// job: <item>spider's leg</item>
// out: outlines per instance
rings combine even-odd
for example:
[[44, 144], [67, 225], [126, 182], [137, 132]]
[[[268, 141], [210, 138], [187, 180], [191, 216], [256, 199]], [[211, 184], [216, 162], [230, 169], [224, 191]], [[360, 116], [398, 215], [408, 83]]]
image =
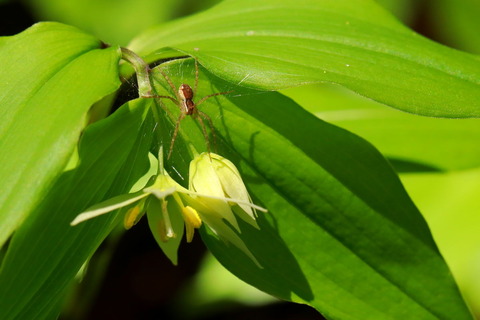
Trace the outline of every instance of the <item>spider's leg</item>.
[[177, 100], [174, 98], [170, 96], [158, 95], [146, 95], [142, 97], [147, 98], [160, 98], [158, 99], [164, 98], [169, 99], [177, 105], [179, 104], [178, 100]]
[[[163, 102], [159, 99], [158, 101], [158, 105], [159, 103], [161, 109], [162, 109], [167, 113], [170, 118], [170, 119], [174, 119], [174, 115], [172, 113]], [[171, 98], [172, 101], [174, 101], [173, 98], [166, 96], [161, 96], [159, 97], [166, 98]], [[176, 103], [176, 100], [175, 101]]]
[[144, 96], [144, 98], [158, 98], [159, 100], [158, 99], [161, 108], [168, 114], [171, 119], [173, 119], [174, 116], [166, 106], [166, 105], [162, 103], [160, 99], [165, 98], [170, 100], [176, 104], [177, 105], [179, 105], [179, 102], [174, 98], [170, 96], [156, 95], [147, 95], [149, 96]]
[[[208, 122], [212, 136], [214, 144], [214, 151], [217, 152], [216, 134], [212, 119], [205, 113], [197, 109], [197, 111], [200, 117], [199, 118], [200, 121], [203, 125], [203, 121], [201, 119], [202, 116]], [[205, 139], [208, 141], [208, 137], [206, 134], [204, 124], [203, 126]], [[209, 144], [208, 147], [208, 151], [210, 152], [209, 148]]]
[[179, 130], [180, 122], [185, 118], [186, 114], [182, 112], [178, 118], [175, 127], [174, 132], [172, 136], [172, 139], [170, 144], [170, 148], [167, 156], [167, 160], [169, 159], [173, 150], [174, 144]]
[[204, 97], [197, 102], [196, 105], [197, 106], [204, 102], [206, 100], [210, 98], [215, 96], [228, 94], [233, 92], [233, 90], [229, 91], [216, 93], [211, 94]]
[[202, 118], [200, 117], [198, 113], [194, 115], [195, 119], [198, 119], [199, 122], [203, 133], [207, 149], [207, 151], [210, 155], [210, 145], [208, 137], [208, 133], [207, 133], [205, 125]]
[[196, 95], [198, 86], [199, 73], [198, 62], [196, 58], [195, 60], [195, 79], [194, 88], [193, 92], [194, 96]]
[[[154, 69], [157, 70], [162, 74], [162, 75], [165, 79], [170, 87], [173, 91], [178, 101], [180, 101], [182, 100], [181, 97], [180, 97], [175, 85], [174, 85], [172, 81], [164, 71], [159, 68]], [[177, 103], [177, 104], [180, 108], [180, 104]]]

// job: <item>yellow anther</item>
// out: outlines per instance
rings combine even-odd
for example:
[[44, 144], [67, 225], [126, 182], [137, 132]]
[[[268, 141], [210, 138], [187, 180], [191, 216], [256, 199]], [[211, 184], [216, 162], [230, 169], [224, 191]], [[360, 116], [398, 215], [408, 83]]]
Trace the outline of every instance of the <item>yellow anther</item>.
[[188, 241], [189, 243], [193, 240], [194, 230], [194, 229], [198, 229], [202, 225], [202, 221], [197, 211], [193, 208], [189, 206], [187, 206], [182, 208], [183, 217], [185, 222], [187, 243]]
[[137, 205], [128, 210], [125, 215], [124, 220], [124, 226], [127, 230], [134, 226], [140, 219], [142, 215], [141, 209], [139, 205]]

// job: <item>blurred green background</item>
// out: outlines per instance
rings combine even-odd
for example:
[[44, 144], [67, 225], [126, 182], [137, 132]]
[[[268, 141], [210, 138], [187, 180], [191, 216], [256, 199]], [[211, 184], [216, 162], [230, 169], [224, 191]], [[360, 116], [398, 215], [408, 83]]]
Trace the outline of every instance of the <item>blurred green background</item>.
[[[425, 118], [400, 112], [331, 84], [318, 84], [287, 90], [283, 92], [320, 118], [358, 134], [376, 146], [392, 163], [399, 172], [407, 190], [424, 215], [440, 248], [474, 313], [480, 319], [480, 165], [480, 121], [473, 119], [462, 120]], [[111, 236], [94, 257], [80, 283], [73, 284], [70, 296], [65, 301], [64, 319], [149, 319], [162, 317], [168, 319], [322, 319], [317, 312], [306, 306], [282, 303], [245, 284], [231, 275], [208, 254], [198, 236], [191, 245], [181, 245], [179, 266], [175, 267], [164, 257], [151, 236], [145, 221], [141, 223], [126, 234], [120, 230]], [[38, 21], [53, 20], [76, 26], [95, 35], [107, 43], [126, 46], [135, 35], [152, 26], [206, 9], [216, 4], [220, 0], [0, 0], [0, 35], [14, 35]], [[475, 54], [480, 53], [480, 0], [376, 0], [415, 31], [443, 44]]]

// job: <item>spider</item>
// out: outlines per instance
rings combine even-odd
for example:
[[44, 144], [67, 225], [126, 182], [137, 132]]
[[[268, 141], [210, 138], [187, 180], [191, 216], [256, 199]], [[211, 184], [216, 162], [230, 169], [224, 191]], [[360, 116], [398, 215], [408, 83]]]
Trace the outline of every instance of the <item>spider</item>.
[[210, 152], [210, 145], [204, 121], [205, 119], [208, 123], [215, 143], [215, 133], [213, 123], [210, 117], [199, 109], [198, 106], [209, 98], [220, 95], [224, 95], [233, 92], [231, 91], [214, 93], [203, 97], [198, 102], [194, 102], [193, 99], [197, 91], [199, 74], [198, 62], [195, 58], [195, 81], [193, 90], [188, 84], [181, 84], [177, 90], [174, 84], [164, 71], [159, 68], [159, 71], [165, 79], [175, 94], [175, 98], [171, 96], [155, 95], [151, 97], [156, 98], [165, 98], [171, 100], [179, 107], [181, 112], [176, 122], [170, 145], [169, 151], [167, 157], [168, 160], [172, 153], [174, 145], [180, 126], [181, 121], [187, 116], [191, 116], [200, 123], [205, 140], [208, 152]]

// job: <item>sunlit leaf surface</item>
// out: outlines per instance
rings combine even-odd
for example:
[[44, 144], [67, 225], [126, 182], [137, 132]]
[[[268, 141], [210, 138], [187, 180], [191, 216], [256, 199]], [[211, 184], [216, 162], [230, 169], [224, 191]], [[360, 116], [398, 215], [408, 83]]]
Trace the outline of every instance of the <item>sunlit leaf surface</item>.
[[54, 23], [42, 23], [34, 26], [20, 34], [3, 40], [0, 50], [0, 60], [2, 64], [0, 75], [0, 83], [4, 86], [0, 94], [0, 149], [3, 153], [0, 162], [0, 246], [4, 242], [46, 193], [51, 182], [62, 170], [69, 158], [83, 128], [86, 114], [92, 104], [115, 90], [119, 86], [118, 69], [119, 51], [115, 48], [102, 49], [100, 41], [72, 27]]
[[172, 54], [164, 47], [171, 47], [198, 58], [201, 63], [219, 77], [240, 85], [260, 89], [273, 90], [324, 81], [340, 84], [365, 96], [407, 112], [438, 117], [480, 117], [480, 61], [477, 57], [445, 47], [418, 35], [404, 26], [375, 2], [368, 0], [290, 0], [280, 1], [230, 0], [200, 14], [150, 29], [133, 40], [130, 47], [151, 62]]
[[[240, 167], [256, 203], [268, 208], [269, 212], [259, 216], [260, 232], [246, 223], [241, 224], [242, 238], [264, 269], [259, 268], [243, 253], [219, 240], [205, 229], [202, 235], [208, 246], [224, 266], [245, 281], [277, 297], [310, 304], [330, 318], [350, 319], [421, 318], [430, 319], [447, 318], [453, 314], [460, 319], [471, 319], [448, 269], [433, 241], [425, 221], [406, 193], [398, 178], [386, 160], [369, 144], [355, 135], [317, 119], [287, 98], [277, 93], [261, 93], [236, 87], [206, 74], [201, 74], [197, 99], [212, 93], [233, 90], [231, 94], [211, 98], [201, 105], [201, 110], [210, 116], [217, 130], [216, 139], [219, 151]], [[187, 177], [186, 168], [178, 158], [187, 162], [184, 138], [194, 143], [201, 152], [206, 146], [200, 124], [187, 118], [180, 125], [181, 129], [174, 148], [174, 155], [168, 164], [173, 166], [172, 175]], [[182, 60], [167, 69], [174, 83], [194, 83], [192, 65]], [[173, 115], [178, 107], [167, 100], [165, 105]]]
[[83, 135], [79, 148], [79, 166], [62, 174], [57, 180], [48, 194], [16, 232], [10, 244], [0, 272], [0, 319], [45, 319], [52, 309], [58, 312], [58, 304], [62, 302], [65, 290], [82, 265], [93, 253], [115, 225], [116, 219], [114, 213], [72, 227], [70, 223], [77, 215], [88, 207], [103, 200], [129, 191], [132, 186], [149, 168], [147, 154], [151, 144], [153, 123], [148, 115], [150, 100], [139, 100], [125, 105], [111, 117], [88, 128]]

